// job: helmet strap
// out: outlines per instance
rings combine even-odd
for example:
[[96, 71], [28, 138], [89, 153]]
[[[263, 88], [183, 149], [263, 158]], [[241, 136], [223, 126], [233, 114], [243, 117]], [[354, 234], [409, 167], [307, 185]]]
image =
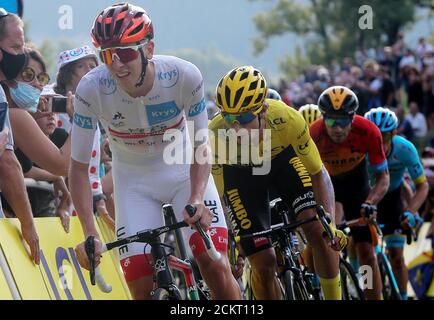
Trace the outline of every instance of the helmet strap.
[[148, 64], [148, 60], [145, 56], [142, 48], [139, 49], [141, 57], [142, 67], [140, 78], [140, 80], [136, 83], [135, 87], [139, 87], [143, 85], [146, 73], [147, 66]]

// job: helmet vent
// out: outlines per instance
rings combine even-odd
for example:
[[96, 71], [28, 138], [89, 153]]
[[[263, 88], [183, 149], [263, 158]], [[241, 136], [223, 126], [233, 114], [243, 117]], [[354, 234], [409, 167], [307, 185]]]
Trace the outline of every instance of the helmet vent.
[[222, 101], [221, 96], [220, 94], [217, 94], [217, 97], [218, 105], [221, 106], [223, 105]]
[[233, 80], [236, 74], [236, 70], [233, 70], [229, 76], [230, 79]]
[[244, 90], [244, 88], [241, 88], [237, 90], [235, 96], [234, 105], [235, 107], [238, 103]]
[[101, 23], [97, 23], [97, 35], [101, 35], [102, 33], [102, 24]]
[[133, 19], [140, 17], [143, 15], [143, 12], [138, 12], [134, 15]]
[[225, 93], [226, 105], [229, 106], [230, 104], [230, 88], [226, 86], [225, 89]]
[[242, 107], [246, 107], [250, 104], [253, 97], [254, 96], [248, 96], [244, 101]]
[[124, 20], [118, 20], [115, 25], [114, 34], [118, 34], [122, 25], [123, 21]]
[[240, 78], [240, 82], [241, 81], [247, 78], [248, 76], [248, 72], [246, 72], [242, 74]]
[[113, 16], [115, 10], [113, 9], [112, 9], [106, 14], [108, 15], [105, 17], [110, 18]]
[[108, 24], [105, 24], [105, 35], [110, 35], [110, 26], [112, 25]]
[[256, 104], [262, 101], [262, 100], [264, 96], [264, 95], [262, 92], [261, 95], [260, 93], [254, 103]]
[[138, 26], [132, 31], [131, 31], [129, 35], [131, 35], [131, 36], [139, 32], [141, 32], [139, 31], [143, 28], [144, 24], [143, 22]]
[[256, 89], [258, 85], [258, 80], [257, 80], [253, 82], [252, 82], [249, 87], [249, 91], [252, 90]]

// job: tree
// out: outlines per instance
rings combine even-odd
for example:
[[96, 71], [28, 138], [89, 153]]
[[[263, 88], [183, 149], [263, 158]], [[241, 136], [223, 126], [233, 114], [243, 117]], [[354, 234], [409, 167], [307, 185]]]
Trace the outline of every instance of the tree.
[[[289, 0], [277, 0], [271, 10], [259, 14], [254, 17], [254, 22], [261, 35], [254, 40], [254, 48], [257, 55], [268, 45], [268, 39], [273, 36], [279, 36], [287, 32], [291, 32], [307, 39], [305, 52], [312, 63], [317, 64], [329, 63], [334, 59], [352, 55], [357, 48], [364, 48], [381, 45], [390, 45], [395, 43], [399, 30], [415, 21], [415, 11], [416, 5], [413, 0], [396, 0], [392, 1], [384, 0], [354, 0], [350, 1], [334, 0], [307, 0], [302, 3]], [[367, 4], [372, 10], [372, 28], [365, 29], [361, 28], [360, 22], [368, 12], [359, 12], [359, 8]], [[422, 1], [425, 5], [431, 1]]]

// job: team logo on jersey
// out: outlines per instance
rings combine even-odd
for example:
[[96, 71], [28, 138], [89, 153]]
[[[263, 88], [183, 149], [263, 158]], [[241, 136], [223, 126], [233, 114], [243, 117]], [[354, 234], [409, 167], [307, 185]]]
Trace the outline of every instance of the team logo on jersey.
[[188, 116], [191, 117], [195, 116], [199, 114], [203, 111], [205, 110], [206, 105], [204, 100], [203, 98], [200, 102], [191, 106], [188, 113]]
[[90, 117], [83, 116], [76, 113], [74, 113], [73, 118], [73, 122], [79, 127], [85, 129], [93, 129], [92, 120]]
[[176, 66], [174, 70], [163, 72], [164, 71], [157, 72], [157, 80], [161, 82], [161, 86], [164, 88], [170, 88], [176, 85], [179, 79], [179, 71], [177, 67]]
[[112, 95], [117, 89], [117, 85], [116, 80], [110, 77], [105, 77], [107, 78], [99, 78], [99, 85], [101, 92], [105, 95]]
[[146, 112], [149, 124], [153, 125], [167, 121], [174, 118], [180, 114], [180, 110], [176, 105], [175, 101], [171, 101], [163, 103], [154, 105], [145, 105]]
[[125, 125], [125, 124], [122, 120], [126, 119], [125, 118], [120, 112], [117, 112], [113, 115], [111, 124], [115, 127], [117, 127], [117, 128]]
[[306, 143], [298, 145], [297, 149], [299, 153], [303, 155], [307, 155], [308, 154], [310, 150], [310, 145], [308, 140]]

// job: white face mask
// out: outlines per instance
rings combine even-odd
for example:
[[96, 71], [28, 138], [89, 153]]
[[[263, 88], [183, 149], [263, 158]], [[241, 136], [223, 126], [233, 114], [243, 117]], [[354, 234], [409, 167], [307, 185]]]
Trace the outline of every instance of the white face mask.
[[16, 105], [20, 108], [32, 113], [36, 112], [38, 107], [41, 90], [23, 82], [17, 81], [17, 86], [14, 88], [10, 88], [10, 94], [12, 99]]

